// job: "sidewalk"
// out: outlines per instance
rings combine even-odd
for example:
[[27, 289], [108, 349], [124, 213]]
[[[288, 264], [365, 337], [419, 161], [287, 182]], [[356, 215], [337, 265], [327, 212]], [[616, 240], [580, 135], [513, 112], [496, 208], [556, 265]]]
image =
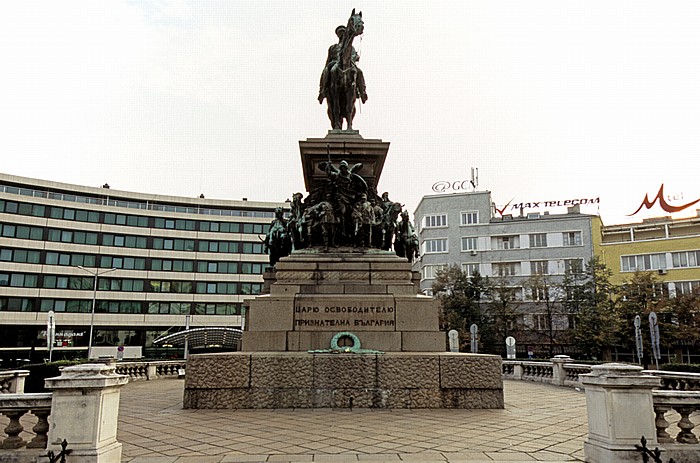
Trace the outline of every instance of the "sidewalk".
[[123, 445], [123, 462], [136, 463], [320, 462], [341, 463], [364, 461], [381, 462], [515, 462], [546, 461], [550, 462], [583, 461], [583, 443], [587, 430], [585, 395], [573, 389], [519, 381], [505, 381], [505, 410], [369, 410], [365, 409], [225, 410], [182, 410], [183, 380], [131, 382], [122, 389], [118, 438]]

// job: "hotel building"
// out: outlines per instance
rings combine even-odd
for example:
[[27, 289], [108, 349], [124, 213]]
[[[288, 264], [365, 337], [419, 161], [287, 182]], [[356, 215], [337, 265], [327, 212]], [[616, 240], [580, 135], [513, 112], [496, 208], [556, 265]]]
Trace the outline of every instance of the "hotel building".
[[[191, 327], [215, 326], [240, 327], [242, 322], [242, 301], [262, 290], [262, 273], [268, 262], [261, 242], [277, 207], [289, 207], [284, 203], [220, 200], [153, 195], [113, 190], [106, 185], [102, 188], [86, 187], [0, 174], [0, 358], [25, 358], [32, 347], [37, 351], [45, 350], [47, 314], [53, 310], [56, 322], [56, 351], [73, 351], [84, 356], [87, 350], [89, 326], [94, 325], [93, 346], [141, 346], [144, 356], [163, 355], [151, 344], [160, 334], [182, 329], [189, 314]], [[93, 296], [95, 300], [94, 319], [92, 313]], [[95, 290], [95, 274], [99, 274]]]

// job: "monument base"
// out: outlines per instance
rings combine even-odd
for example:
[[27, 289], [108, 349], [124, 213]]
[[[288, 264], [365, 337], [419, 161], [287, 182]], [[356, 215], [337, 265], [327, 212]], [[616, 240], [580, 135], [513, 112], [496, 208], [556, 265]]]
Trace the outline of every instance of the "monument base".
[[397, 352], [364, 354], [288, 352], [233, 352], [235, 353], [193, 355], [188, 358], [183, 407], [190, 409], [237, 409], [310, 408], [395, 408], [399, 409], [426, 408], [496, 409], [504, 408], [501, 357], [491, 355], [423, 352], [417, 353], [401, 353]]

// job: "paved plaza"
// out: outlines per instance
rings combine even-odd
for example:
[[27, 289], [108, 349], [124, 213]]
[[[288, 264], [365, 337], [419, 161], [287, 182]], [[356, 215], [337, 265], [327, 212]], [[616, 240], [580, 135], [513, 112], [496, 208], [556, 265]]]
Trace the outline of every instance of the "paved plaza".
[[118, 439], [123, 445], [123, 462], [136, 463], [311, 462], [344, 463], [361, 461], [384, 462], [478, 462], [583, 461], [583, 443], [587, 430], [585, 395], [573, 389], [519, 381], [505, 381], [505, 410], [370, 410], [366, 409], [222, 410], [182, 410], [183, 380], [131, 382], [122, 389]]

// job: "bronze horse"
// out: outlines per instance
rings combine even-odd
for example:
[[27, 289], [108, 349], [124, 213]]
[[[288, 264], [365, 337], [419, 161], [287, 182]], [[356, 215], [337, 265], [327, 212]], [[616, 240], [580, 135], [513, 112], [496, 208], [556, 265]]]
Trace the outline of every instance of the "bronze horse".
[[329, 89], [327, 93], [328, 107], [328, 114], [334, 130], [342, 130], [343, 118], [347, 123], [347, 130], [352, 130], [352, 122], [356, 111], [355, 104], [358, 92], [357, 87], [358, 70], [353, 58], [353, 50], [352, 43], [355, 37], [362, 34], [364, 30], [364, 26], [361, 12], [356, 14], [354, 8], [348, 21], [347, 26], [339, 44], [338, 60], [330, 69]]

